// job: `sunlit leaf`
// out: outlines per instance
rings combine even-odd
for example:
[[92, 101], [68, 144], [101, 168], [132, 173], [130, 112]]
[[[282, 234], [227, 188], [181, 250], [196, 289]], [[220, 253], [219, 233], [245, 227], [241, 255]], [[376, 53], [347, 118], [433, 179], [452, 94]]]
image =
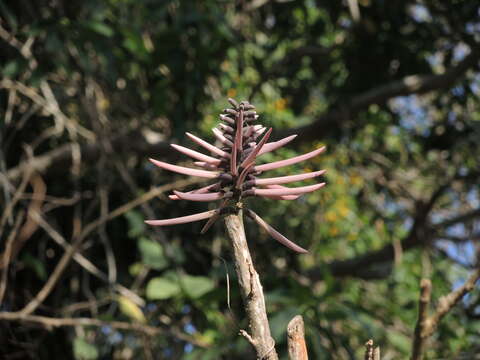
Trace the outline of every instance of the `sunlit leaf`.
[[148, 299], [153, 300], [161, 300], [168, 299], [175, 296], [181, 292], [180, 286], [178, 282], [164, 277], [157, 277], [150, 280], [147, 285], [146, 290], [146, 295]]
[[93, 360], [97, 359], [99, 355], [98, 350], [93, 344], [88, 343], [85, 339], [78, 337], [74, 339], [73, 346], [73, 352], [76, 360]]
[[131, 319], [137, 322], [144, 323], [146, 323], [146, 319], [142, 311], [133, 301], [126, 297], [122, 296], [118, 296], [117, 300], [119, 305], [120, 311], [125, 315]]
[[142, 258], [143, 264], [147, 265], [152, 268], [159, 270], [165, 268], [168, 264], [166, 259], [164, 253], [162, 246], [158, 243], [152, 240], [142, 237], [139, 240], [138, 245]]
[[183, 289], [188, 296], [195, 299], [200, 297], [212, 290], [214, 288], [215, 284], [213, 280], [207, 277], [199, 276], [185, 275], [181, 275], [180, 280], [182, 284]]
[[124, 215], [127, 219], [129, 227], [128, 234], [129, 237], [134, 238], [139, 236], [140, 235], [144, 234], [145, 228], [144, 217], [140, 212], [133, 210], [131, 210]]

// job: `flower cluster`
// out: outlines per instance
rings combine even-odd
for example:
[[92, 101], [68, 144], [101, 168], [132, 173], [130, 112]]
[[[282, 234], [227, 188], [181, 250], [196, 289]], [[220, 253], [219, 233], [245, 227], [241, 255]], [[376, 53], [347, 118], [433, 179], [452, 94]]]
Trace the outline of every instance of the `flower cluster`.
[[283, 200], [293, 200], [306, 193], [312, 192], [324, 186], [324, 182], [312, 185], [297, 187], [286, 187], [281, 185], [317, 177], [325, 173], [325, 170], [286, 176], [266, 178], [258, 178], [263, 172], [298, 163], [317, 156], [324, 151], [325, 147], [292, 158], [259, 165], [257, 161], [261, 155], [275, 150], [285, 145], [294, 139], [296, 134], [274, 142], [267, 142], [270, 137], [272, 130], [255, 123], [258, 117], [254, 106], [247, 101], [237, 102], [233, 99], [227, 99], [232, 106], [224, 110], [220, 117], [221, 122], [218, 127], [213, 129], [213, 134], [221, 145], [217, 147], [190, 133], [185, 133], [191, 140], [208, 151], [212, 155], [207, 155], [185, 147], [173, 144], [171, 146], [178, 151], [196, 160], [194, 163], [199, 169], [188, 168], [150, 159], [153, 164], [163, 169], [182, 174], [213, 179], [213, 184], [187, 192], [174, 191], [174, 194], [169, 196], [172, 200], [207, 201], [221, 201], [217, 209], [187, 216], [163, 220], [147, 220], [146, 223], [155, 226], [165, 226], [191, 222], [208, 219], [202, 230], [203, 234], [218, 219], [223, 215], [231, 213], [236, 213], [243, 208], [246, 214], [269, 233], [273, 238], [296, 252], [303, 253], [307, 251], [289, 240], [269, 225], [253, 211], [243, 206], [243, 199], [252, 196], [259, 196], [272, 199]]

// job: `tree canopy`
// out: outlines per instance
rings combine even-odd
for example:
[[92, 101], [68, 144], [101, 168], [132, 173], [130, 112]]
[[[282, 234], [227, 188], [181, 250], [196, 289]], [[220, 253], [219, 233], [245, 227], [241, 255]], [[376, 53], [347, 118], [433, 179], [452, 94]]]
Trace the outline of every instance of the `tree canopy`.
[[[474, 0], [235, 1], [144, 0], [18, 1], [0, 2], [0, 178], [1, 182], [0, 251], [0, 353], [4, 358], [149, 359], [241, 359], [253, 357], [248, 342], [237, 333], [247, 325], [224, 228], [219, 224], [200, 235], [201, 222], [164, 228], [146, 226], [143, 220], [175, 217], [210, 210], [206, 204], [169, 200], [172, 189], [188, 190], [204, 182], [154, 168], [147, 158], [190, 164], [168, 144], [192, 145], [183, 133], [187, 131], [214, 142], [211, 130], [230, 97], [254, 103], [262, 124], [273, 128], [272, 139], [299, 134], [289, 145], [261, 157], [268, 163], [327, 146], [322, 156], [291, 166], [291, 174], [326, 169], [324, 189], [292, 201], [249, 200], [267, 222], [310, 252], [303, 255], [295, 254], [246, 221], [247, 240], [263, 284], [272, 333], [280, 354], [286, 354], [286, 324], [297, 314], [303, 315], [309, 356], [313, 359], [354, 359], [363, 357], [365, 341], [372, 339], [381, 347], [382, 359], [401, 359], [410, 357], [418, 314], [421, 277], [431, 281], [431, 315], [445, 303], [444, 296], [459, 288], [479, 266], [480, 212], [480, 66], [480, 5]], [[425, 345], [425, 359], [471, 359], [480, 352], [480, 293], [477, 286], [449, 310]]]

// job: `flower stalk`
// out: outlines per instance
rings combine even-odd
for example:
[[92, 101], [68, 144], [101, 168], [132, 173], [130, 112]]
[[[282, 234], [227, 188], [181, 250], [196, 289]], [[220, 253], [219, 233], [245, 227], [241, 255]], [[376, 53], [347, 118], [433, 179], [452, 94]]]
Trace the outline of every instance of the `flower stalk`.
[[224, 220], [228, 235], [231, 241], [232, 250], [235, 261], [235, 268], [246, 313], [249, 325], [249, 332], [243, 331], [240, 332], [251, 344], [254, 348], [258, 359], [273, 360], [277, 360], [278, 356], [275, 349], [275, 342], [271, 336], [262, 287], [259, 276], [254, 267], [246, 239], [243, 222], [242, 211], [237, 214], [232, 214], [225, 216]]
[[268, 142], [273, 130], [254, 123], [258, 118], [254, 106], [245, 101], [239, 103], [232, 99], [228, 99], [233, 108], [226, 109], [220, 116], [221, 124], [212, 130], [218, 145], [214, 145], [190, 133], [186, 133], [189, 139], [210, 153], [209, 155], [179, 145], [171, 144], [174, 149], [192, 158], [198, 169], [175, 165], [156, 160], [150, 159], [153, 164], [163, 169], [182, 174], [212, 179], [214, 183], [204, 187], [186, 192], [175, 191], [168, 197], [172, 200], [184, 200], [201, 202], [220, 201], [216, 209], [186, 216], [163, 220], [147, 220], [146, 223], [155, 226], [167, 226], [203, 220], [208, 220], [200, 232], [205, 233], [218, 219], [223, 218], [231, 244], [235, 262], [235, 267], [249, 324], [248, 331], [243, 330], [239, 331], [254, 347], [258, 359], [277, 360], [278, 356], [275, 349], [275, 344], [270, 332], [262, 287], [251, 257], [245, 235], [243, 220], [244, 213], [281, 244], [298, 253], [304, 253], [308, 251], [286, 238], [245, 205], [245, 199], [256, 196], [277, 200], [294, 200], [307, 193], [315, 191], [324, 186], [324, 182], [306, 186], [288, 187], [282, 185], [319, 177], [324, 174], [324, 170], [300, 174], [276, 177], [260, 177], [263, 172], [295, 164], [315, 157], [324, 151], [325, 147], [292, 158], [264, 164], [257, 164], [261, 155], [275, 150], [287, 144], [297, 136], [293, 135], [277, 141]]

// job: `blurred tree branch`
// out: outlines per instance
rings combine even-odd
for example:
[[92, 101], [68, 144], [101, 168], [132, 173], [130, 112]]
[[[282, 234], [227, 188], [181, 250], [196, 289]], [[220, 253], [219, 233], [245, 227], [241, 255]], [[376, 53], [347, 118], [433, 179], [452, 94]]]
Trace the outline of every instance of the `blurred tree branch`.
[[[350, 119], [359, 111], [373, 104], [379, 104], [398, 96], [423, 93], [449, 87], [463, 75], [469, 69], [476, 65], [480, 56], [480, 49], [473, 48], [471, 53], [456, 66], [447, 70], [442, 75], [413, 75], [386, 85], [380, 86], [365, 93], [353, 97], [348, 104], [337, 110], [333, 110], [323, 115], [311, 124], [297, 128], [287, 129], [274, 134], [276, 138], [282, 138], [294, 134], [299, 134], [294, 144], [298, 145], [305, 141], [310, 141], [324, 137], [339, 124]], [[27, 162], [23, 162], [17, 166], [7, 170], [7, 179], [12, 180], [17, 179], [26, 167], [33, 169], [39, 173], [52, 172], [59, 169], [64, 169], [72, 160], [72, 147], [68, 144], [64, 144], [45, 154], [34, 157]], [[140, 157], [153, 154], [160, 156], [171, 157], [174, 153], [169, 150], [168, 141], [155, 143], [149, 143], [141, 131], [137, 130], [124, 134], [115, 136], [111, 141], [115, 152], [134, 154]], [[101, 145], [97, 142], [80, 145], [80, 149], [83, 160], [88, 161], [96, 160], [101, 150]]]
[[424, 93], [450, 87], [470, 69], [478, 65], [478, 61], [480, 57], [480, 47], [471, 48], [471, 53], [467, 56], [455, 66], [448, 69], [442, 74], [436, 75], [431, 74], [425, 75], [412, 75], [385, 85], [381, 85], [362, 94], [354, 96], [348, 101], [337, 109], [333, 109], [322, 115], [310, 124], [296, 128], [286, 129], [275, 134], [275, 138], [282, 138], [294, 134], [298, 134], [295, 144], [303, 142], [316, 140], [324, 138], [341, 124], [354, 118], [358, 112], [373, 104], [382, 104], [395, 97]]
[[72, 317], [58, 318], [34, 315], [25, 315], [20, 313], [6, 312], [0, 312], [0, 320], [27, 323], [36, 323], [48, 329], [59, 327], [77, 326], [88, 327], [110, 327], [115, 329], [140, 332], [150, 336], [155, 336], [159, 334], [168, 335], [188, 342], [200, 347], [209, 347], [206, 343], [193, 337], [178, 331], [171, 330], [167, 331], [163, 329], [138, 323], [131, 323], [119, 321], [107, 321], [94, 318], [90, 318]]
[[478, 267], [468, 278], [462, 286], [446, 295], [441, 297], [435, 310], [434, 314], [429, 316], [429, 307], [431, 299], [431, 291], [432, 285], [430, 279], [422, 279], [420, 285], [421, 291], [419, 299], [419, 313], [414, 335], [414, 340], [412, 346], [412, 353], [411, 360], [422, 360], [426, 341], [436, 330], [443, 317], [449, 313], [452, 309], [466, 294], [474, 289], [476, 283], [480, 278], [480, 267]]
[[[339, 277], [350, 276], [363, 278], [367, 279], [372, 278], [382, 278], [388, 276], [389, 272], [383, 272], [380, 274], [368, 270], [372, 265], [384, 263], [393, 261], [395, 257], [395, 244], [388, 244], [382, 248], [351, 259], [334, 261], [325, 265], [329, 272], [334, 276]], [[434, 225], [427, 225], [428, 210], [424, 208], [418, 212], [415, 218], [411, 229], [408, 235], [400, 243], [403, 252], [419, 246], [425, 245], [425, 234], [433, 234], [439, 230], [447, 228], [455, 224], [470, 220], [470, 219], [480, 217], [480, 208], [468, 212], [457, 216]], [[316, 280], [322, 279], [325, 269], [323, 268], [316, 268], [307, 272], [310, 278]]]
[[[71, 164], [73, 151], [71, 144], [64, 144], [42, 155], [37, 156], [22, 162], [16, 167], [12, 168], [7, 171], [7, 179], [12, 180], [16, 179], [28, 168], [40, 173], [53, 174], [64, 171]], [[118, 135], [111, 140], [112, 146], [116, 154], [134, 154], [140, 157], [148, 155], [165, 156], [175, 155], [167, 142], [161, 142], [150, 144], [141, 131], [133, 131], [126, 134]], [[82, 159], [88, 162], [92, 162], [97, 160], [102, 150], [100, 142], [94, 142], [80, 145], [80, 151]]]

